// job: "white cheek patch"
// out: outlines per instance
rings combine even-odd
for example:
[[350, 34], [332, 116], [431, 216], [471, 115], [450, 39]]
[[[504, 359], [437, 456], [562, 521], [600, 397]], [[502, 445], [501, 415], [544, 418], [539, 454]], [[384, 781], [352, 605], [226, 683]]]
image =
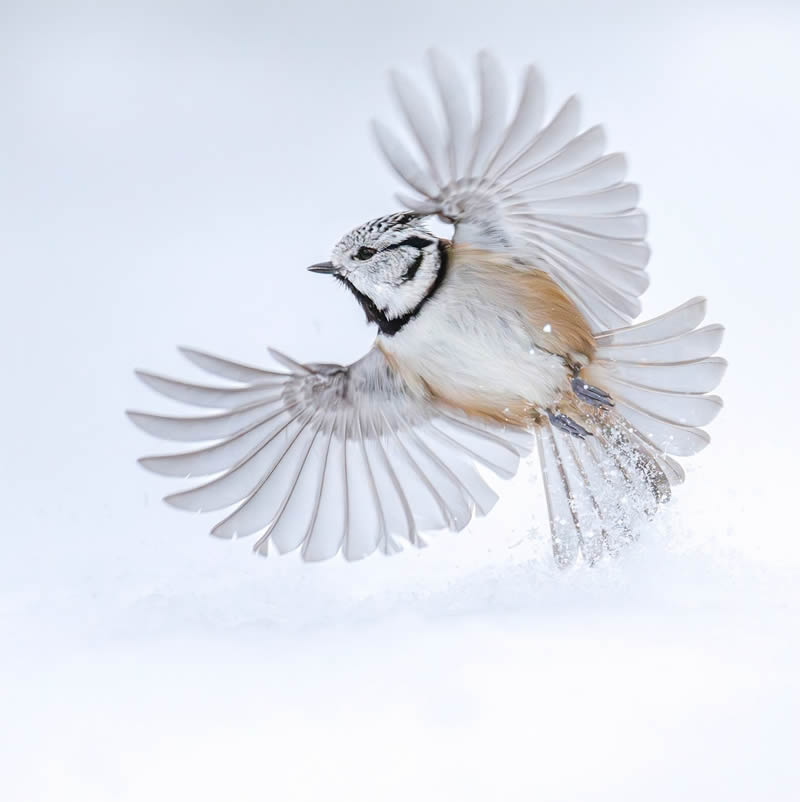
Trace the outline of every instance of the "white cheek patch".
[[386, 298], [384, 309], [388, 317], [393, 318], [400, 317], [414, 310], [426, 297], [431, 286], [435, 280], [436, 272], [428, 270], [424, 275], [421, 267], [413, 280], [401, 283], [397, 286], [388, 288], [385, 294]]
[[[377, 254], [374, 260], [381, 260], [377, 264], [354, 267], [344, 274], [348, 281], [361, 293], [366, 296], [391, 319], [402, 317], [415, 309], [426, 297], [437, 276], [440, 257], [437, 249], [432, 247], [421, 251], [410, 248], [399, 249]], [[421, 252], [424, 259], [411, 280], [402, 280]]]

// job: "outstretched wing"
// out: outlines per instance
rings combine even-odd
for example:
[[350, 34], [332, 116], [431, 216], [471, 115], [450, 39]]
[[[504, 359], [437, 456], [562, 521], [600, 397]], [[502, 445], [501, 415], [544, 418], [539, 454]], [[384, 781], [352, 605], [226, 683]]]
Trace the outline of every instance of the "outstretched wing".
[[568, 99], [549, 122], [544, 123], [544, 95], [541, 77], [534, 67], [527, 68], [515, 114], [507, 121], [508, 94], [506, 81], [496, 61], [487, 53], [478, 54], [478, 113], [474, 118], [465, 86], [452, 63], [436, 52], [430, 54], [433, 79], [442, 109], [441, 122], [427, 100], [405, 76], [392, 74], [393, 93], [420, 154], [417, 158], [389, 128], [377, 122], [373, 125], [379, 147], [394, 170], [416, 196], [397, 195], [409, 209], [428, 214], [437, 213], [455, 225], [455, 241], [486, 249], [514, 252], [522, 262], [547, 271], [567, 292], [596, 332], [628, 324], [641, 310], [638, 298], [647, 287], [646, 217], [638, 208], [638, 186], [624, 181], [627, 167], [623, 153], [605, 154], [605, 134], [599, 125], [579, 133], [579, 103], [574, 96]]
[[323, 560], [341, 551], [349, 560], [366, 556], [379, 547], [389, 553], [399, 549], [396, 535], [420, 545], [419, 531], [445, 528], [461, 530], [476, 512], [485, 515], [498, 498], [473, 467], [478, 463], [507, 478], [515, 473], [521, 455], [532, 446], [528, 432], [471, 419], [413, 394], [376, 348], [351, 366], [316, 364], [302, 365], [274, 351], [272, 355], [289, 370], [284, 373], [267, 371], [184, 348], [183, 354], [198, 367], [235, 383], [216, 387], [189, 384], [142, 372], [137, 375], [149, 386], [171, 399], [223, 411], [197, 417], [166, 417], [130, 411], [128, 415], [144, 431], [163, 439], [194, 442], [215, 441], [197, 451], [141, 458], [144, 467], [169, 477], [213, 477], [198, 486], [166, 497], [170, 505], [195, 512], [236, 506], [211, 532], [220, 537], [242, 536], [265, 530], [253, 547], [264, 554], [270, 541], [282, 553], [301, 547], [305, 560]]

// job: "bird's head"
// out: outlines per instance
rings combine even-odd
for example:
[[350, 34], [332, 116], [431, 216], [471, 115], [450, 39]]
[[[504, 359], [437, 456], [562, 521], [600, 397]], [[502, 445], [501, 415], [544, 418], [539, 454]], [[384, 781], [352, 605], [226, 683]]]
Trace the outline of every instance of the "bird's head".
[[383, 334], [393, 334], [418, 311], [442, 280], [447, 258], [447, 241], [440, 239], [425, 228], [421, 221], [422, 216], [411, 212], [402, 212], [369, 221], [345, 235], [333, 249], [331, 261], [313, 265], [308, 269], [314, 272], [331, 274], [348, 286], [361, 304], [371, 322], [377, 322]]

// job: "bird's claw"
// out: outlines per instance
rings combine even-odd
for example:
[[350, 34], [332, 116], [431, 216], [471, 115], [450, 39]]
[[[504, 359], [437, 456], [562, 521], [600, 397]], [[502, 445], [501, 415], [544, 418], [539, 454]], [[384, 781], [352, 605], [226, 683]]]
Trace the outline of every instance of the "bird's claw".
[[592, 406], [602, 408], [614, 406], [614, 402], [608, 393], [598, 388], [588, 384], [577, 376], [572, 379], [571, 384], [573, 391], [579, 399]]
[[580, 439], [584, 439], [588, 436], [592, 436], [590, 432], [566, 415], [558, 411], [547, 410], [548, 417], [551, 423], [557, 428], [567, 433]]

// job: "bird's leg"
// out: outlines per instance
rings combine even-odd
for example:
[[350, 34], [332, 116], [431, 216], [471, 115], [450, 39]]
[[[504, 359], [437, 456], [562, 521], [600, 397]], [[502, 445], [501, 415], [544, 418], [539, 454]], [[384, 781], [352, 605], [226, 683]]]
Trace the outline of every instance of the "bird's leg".
[[579, 375], [580, 367], [573, 366], [573, 377], [571, 381], [571, 386], [576, 396], [582, 401], [594, 407], [603, 408], [614, 406], [614, 403], [609, 394], [603, 390], [586, 383]]
[[547, 409], [547, 414], [550, 421], [555, 427], [573, 436], [583, 439], [587, 436], [591, 436], [591, 433], [572, 419], [560, 411]]

